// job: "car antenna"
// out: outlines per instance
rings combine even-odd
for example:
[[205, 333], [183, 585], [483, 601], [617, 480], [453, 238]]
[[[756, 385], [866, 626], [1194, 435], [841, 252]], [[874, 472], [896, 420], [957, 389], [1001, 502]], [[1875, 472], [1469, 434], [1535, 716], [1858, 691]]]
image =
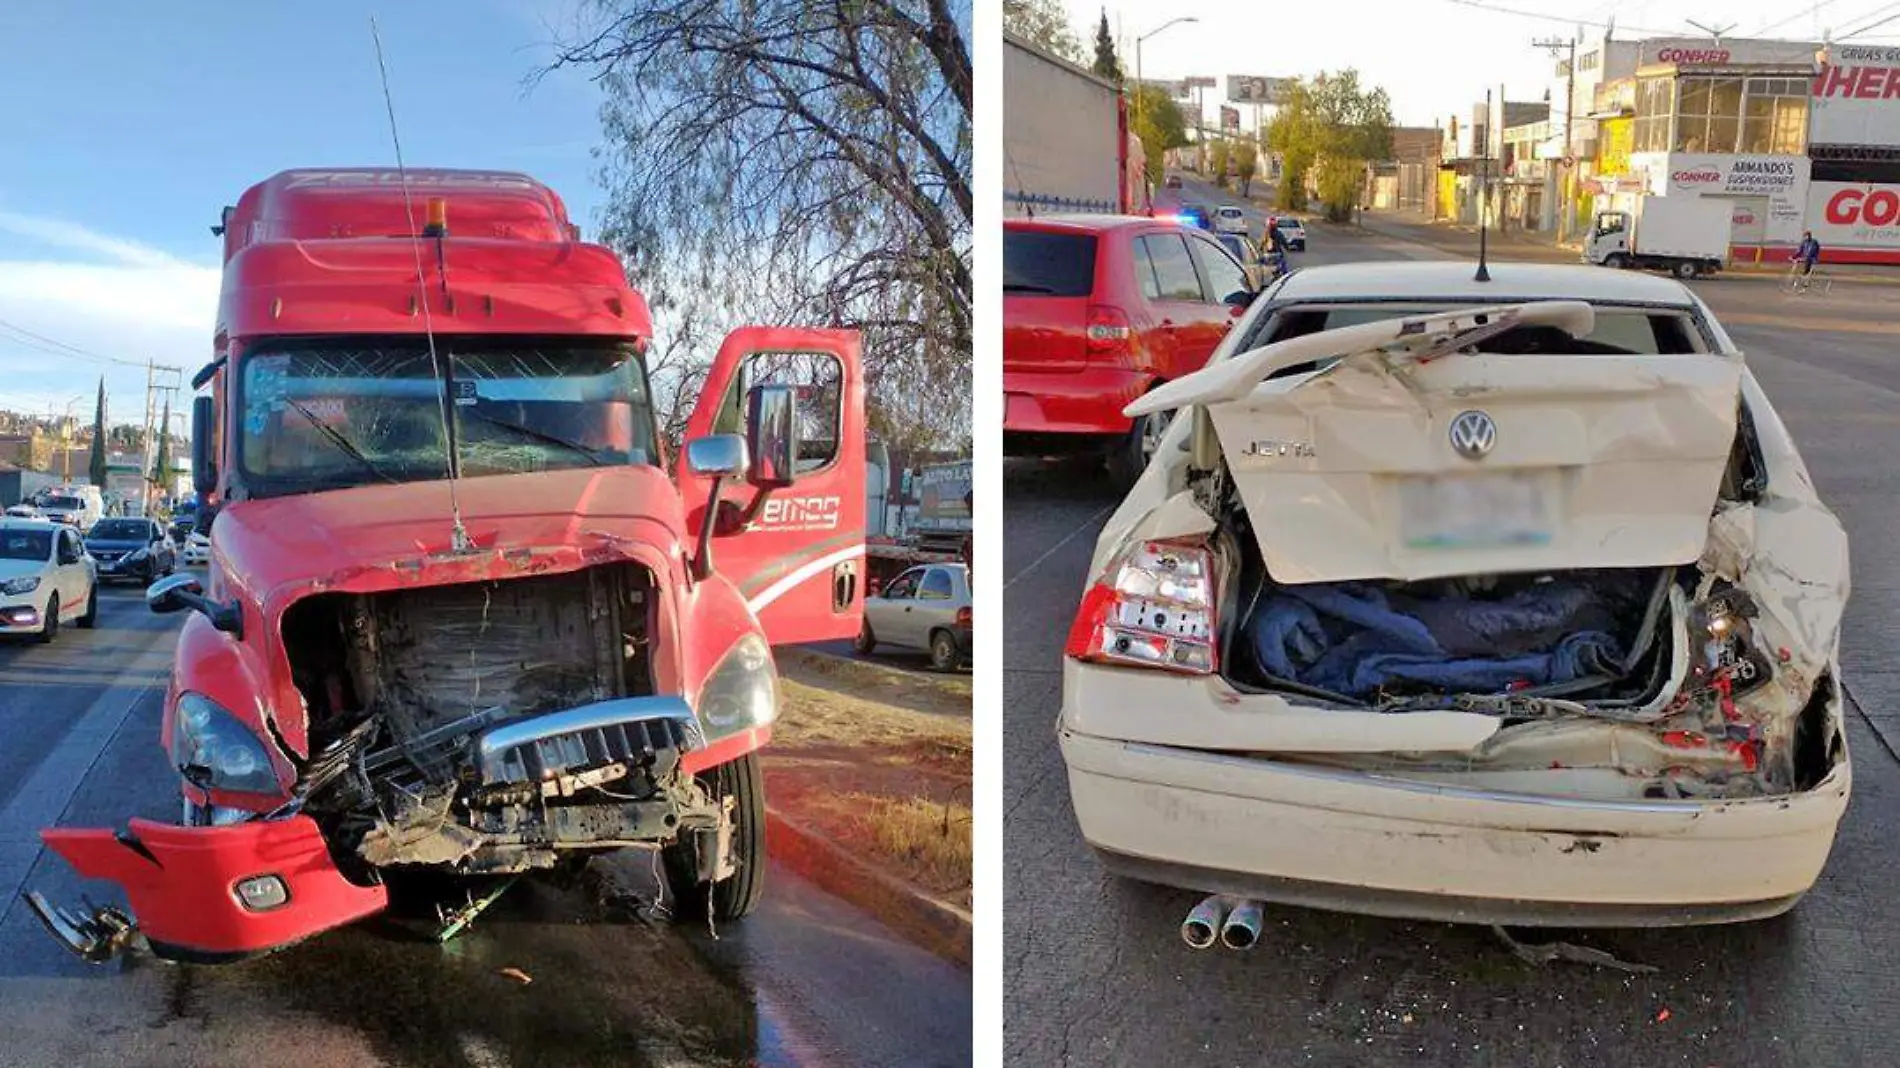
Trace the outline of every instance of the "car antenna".
[[[1480, 219], [1480, 237], [1479, 260], [1474, 280], [1481, 283], [1490, 281], [1487, 260], [1487, 230], [1489, 199], [1489, 168], [1491, 144], [1501, 131], [1491, 130], [1491, 91], [1486, 89], [1486, 144], [1481, 166], [1480, 199], [1479, 209]], [[1501, 106], [1498, 126], [1502, 126]]]
[[451, 550], [458, 553], [471, 551], [475, 547], [463, 523], [458, 494], [459, 458], [451, 411], [450, 378], [445, 375], [434, 337], [423, 261], [422, 236], [417, 227], [412, 198], [401, 151], [397, 122], [388, 82], [383, 50], [376, 22], [372, 15], [370, 24], [390, 127], [405, 210], [415, 258], [418, 303], [421, 311], [432, 368], [437, 379], [439, 396], [439, 412], [445, 436], [447, 479], [452, 522], [451, 533]]

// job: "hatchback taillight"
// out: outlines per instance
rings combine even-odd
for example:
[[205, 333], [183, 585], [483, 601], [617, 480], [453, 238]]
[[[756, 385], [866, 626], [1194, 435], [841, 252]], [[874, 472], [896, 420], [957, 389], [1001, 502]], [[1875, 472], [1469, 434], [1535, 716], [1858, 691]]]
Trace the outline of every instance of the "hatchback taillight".
[[1148, 666], [1192, 674], [1210, 674], [1216, 669], [1216, 584], [1211, 551], [1200, 545], [1151, 541], [1136, 544], [1117, 557], [1084, 596], [1069, 635], [1065, 654], [1080, 660], [1134, 666]]
[[1086, 334], [1088, 352], [1092, 355], [1116, 355], [1126, 351], [1131, 337], [1131, 331], [1127, 316], [1120, 307], [1096, 304], [1088, 307]]
[[973, 617], [972, 608], [966, 606], [958, 610], [956, 616], [956, 625], [960, 628], [971, 628]]

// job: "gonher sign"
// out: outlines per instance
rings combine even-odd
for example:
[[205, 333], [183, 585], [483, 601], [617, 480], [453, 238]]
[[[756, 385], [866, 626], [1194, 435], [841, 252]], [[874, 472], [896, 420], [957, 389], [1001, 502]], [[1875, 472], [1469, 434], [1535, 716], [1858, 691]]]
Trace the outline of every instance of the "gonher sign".
[[1644, 41], [1639, 44], [1639, 66], [1669, 65], [1679, 68], [1711, 68], [1745, 66], [1792, 66], [1811, 71], [1817, 44], [1797, 41], [1756, 40], [1717, 41], [1706, 38], [1661, 38]]
[[1701, 193], [1720, 193], [1736, 195], [1769, 195], [1792, 191], [1805, 176], [1807, 161], [1799, 157], [1783, 156], [1696, 156], [1677, 154], [1669, 158], [1668, 183], [1669, 189]]
[[1865, 262], [1900, 262], [1900, 184], [1816, 182], [1811, 185], [1808, 200], [1808, 227], [1828, 252], [1841, 254], [1843, 258]]
[[1891, 147], [1900, 146], [1900, 48], [1842, 44], [1833, 46], [1812, 82], [1812, 110], [1810, 138], [1811, 144]]

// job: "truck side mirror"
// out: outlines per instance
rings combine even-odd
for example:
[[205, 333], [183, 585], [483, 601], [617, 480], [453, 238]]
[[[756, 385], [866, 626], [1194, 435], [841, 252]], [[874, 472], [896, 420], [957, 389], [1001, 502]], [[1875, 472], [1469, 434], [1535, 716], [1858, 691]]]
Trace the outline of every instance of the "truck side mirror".
[[720, 434], [694, 439], [686, 444], [686, 465], [691, 474], [711, 478], [711, 487], [699, 535], [694, 570], [697, 578], [703, 579], [710, 575], [713, 569], [711, 542], [720, 520], [723, 502], [719, 492], [725, 480], [745, 477], [750, 467], [747, 440], [736, 434]]
[[202, 585], [195, 575], [175, 574], [162, 579], [146, 589], [147, 606], [153, 613], [166, 614], [189, 608], [201, 612], [211, 621], [215, 628], [242, 638], [242, 613], [237, 603], [219, 604], [204, 596]]
[[753, 461], [748, 478], [751, 484], [762, 491], [791, 486], [796, 476], [796, 465], [800, 450], [796, 387], [788, 385], [774, 384], [754, 387], [747, 396], [746, 445]]
[[192, 413], [192, 469], [194, 486], [200, 501], [206, 500], [215, 490], [217, 483], [216, 459], [213, 453], [215, 430], [215, 410], [213, 397], [195, 397]]

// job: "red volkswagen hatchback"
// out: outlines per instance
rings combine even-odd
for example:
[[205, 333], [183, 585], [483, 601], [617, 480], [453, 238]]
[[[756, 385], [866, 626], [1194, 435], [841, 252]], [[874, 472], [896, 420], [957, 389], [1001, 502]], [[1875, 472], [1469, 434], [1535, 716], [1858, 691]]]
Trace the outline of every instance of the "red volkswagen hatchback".
[[1105, 452], [1115, 478], [1126, 484], [1140, 475], [1167, 423], [1165, 413], [1130, 420], [1121, 408], [1157, 385], [1200, 369], [1255, 296], [1246, 270], [1207, 233], [1161, 219], [1124, 216], [1064, 216], [1008, 219], [1004, 225], [1004, 342], [1005, 450], [1008, 455], [1037, 456], [1093, 451]]

